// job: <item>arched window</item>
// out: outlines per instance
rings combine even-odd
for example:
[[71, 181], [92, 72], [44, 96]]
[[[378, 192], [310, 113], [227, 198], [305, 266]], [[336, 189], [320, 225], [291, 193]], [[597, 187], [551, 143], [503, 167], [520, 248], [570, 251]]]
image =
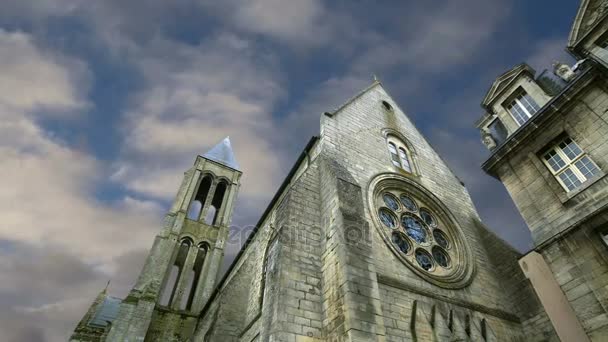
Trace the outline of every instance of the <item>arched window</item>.
[[227, 187], [226, 182], [221, 181], [217, 186], [210, 206], [207, 211], [205, 219], [205, 223], [211, 225], [216, 225], [218, 217]]
[[412, 174], [413, 170], [409, 151], [405, 144], [399, 139], [394, 136], [390, 135], [387, 138], [388, 148], [391, 160], [394, 165]]
[[201, 276], [202, 270], [209, 248], [209, 247], [205, 242], [199, 244], [195, 260], [192, 271], [193, 275], [191, 283], [189, 283], [189, 291], [184, 296], [184, 298], [187, 298], [187, 303], [185, 307], [186, 310], [191, 310], [196, 292], [197, 287]]
[[207, 175], [201, 180], [197, 192], [190, 205], [187, 214], [187, 218], [193, 220], [198, 221], [206, 199], [211, 186], [212, 180], [211, 176]]
[[400, 147], [399, 150], [399, 154], [402, 168], [407, 171], [410, 172], [412, 172], [411, 167], [409, 160], [408, 155], [405, 149]]
[[388, 143], [389, 153], [390, 151], [391, 160], [394, 165], [398, 167], [401, 167], [401, 165], [398, 153], [397, 154], [397, 149], [396, 145], [392, 142], [389, 141]]
[[184, 237], [181, 241], [170, 272], [166, 280], [164, 288], [160, 299], [158, 304], [165, 306], [169, 306], [173, 302], [174, 298], [177, 288], [190, 247], [193, 243], [192, 239], [188, 237]]

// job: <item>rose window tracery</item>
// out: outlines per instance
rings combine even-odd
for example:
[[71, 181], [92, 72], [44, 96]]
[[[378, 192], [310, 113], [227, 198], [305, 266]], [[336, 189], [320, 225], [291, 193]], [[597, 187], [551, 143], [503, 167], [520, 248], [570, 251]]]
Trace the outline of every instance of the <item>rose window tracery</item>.
[[452, 288], [461, 287], [468, 283], [473, 272], [472, 257], [469, 249], [459, 228], [445, 207], [432, 195], [419, 185], [404, 177], [402, 181], [388, 178], [371, 183], [374, 187], [370, 194], [370, 202], [375, 206], [376, 218], [385, 241], [390, 247], [392, 251], [414, 271], [430, 281], [440, 286]]

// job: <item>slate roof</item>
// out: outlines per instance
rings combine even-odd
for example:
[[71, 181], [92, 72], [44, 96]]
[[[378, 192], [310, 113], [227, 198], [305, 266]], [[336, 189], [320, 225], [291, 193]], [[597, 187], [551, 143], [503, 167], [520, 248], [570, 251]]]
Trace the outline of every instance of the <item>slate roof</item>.
[[110, 323], [117, 317], [118, 313], [120, 307], [121, 299], [113, 297], [106, 296], [101, 304], [98, 308], [93, 317], [89, 323], [89, 325], [97, 327], [106, 327]]
[[203, 155], [204, 158], [214, 161], [231, 168], [236, 170], [240, 170], [238, 163], [235, 158], [231, 145], [229, 137], [225, 137], [221, 142], [216, 145]]

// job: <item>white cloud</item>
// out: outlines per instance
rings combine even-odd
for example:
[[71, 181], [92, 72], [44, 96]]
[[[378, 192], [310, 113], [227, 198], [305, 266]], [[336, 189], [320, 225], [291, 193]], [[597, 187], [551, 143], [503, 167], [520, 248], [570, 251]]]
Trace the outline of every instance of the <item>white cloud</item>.
[[335, 25], [336, 21], [329, 17], [329, 11], [321, 0], [303, 0], [293, 1], [271, 0], [227, 0], [221, 2], [202, 0], [201, 3], [206, 10], [210, 10], [215, 14], [227, 19], [228, 24], [241, 32], [259, 34], [290, 44], [294, 47], [316, 47], [326, 44], [330, 39], [336, 29]]
[[[107, 171], [102, 163], [86, 153], [76, 150], [55, 137], [38, 124], [37, 118], [50, 115], [55, 119], [65, 119], [68, 112], [73, 117], [84, 112], [86, 101], [83, 89], [87, 89], [87, 70], [83, 62], [37, 46], [31, 36], [24, 33], [0, 31], [0, 134], [0, 189], [0, 216], [4, 219], [0, 229], [1, 254], [0, 271], [3, 281], [0, 287], [0, 301], [7, 310], [2, 315], [2, 322], [22, 322], [18, 324], [0, 324], [0, 336], [15, 340], [40, 339], [57, 341], [64, 340], [77, 319], [84, 311], [99, 284], [91, 281], [103, 276], [112, 277], [117, 258], [135, 249], [149, 249], [154, 233], [160, 228], [160, 207], [156, 204], [127, 197], [113, 202], [101, 202], [95, 198], [94, 192]], [[15, 300], [23, 301], [16, 306]]]
[[[203, 153], [227, 135], [231, 137], [236, 156], [244, 173], [240, 196], [250, 198], [266, 198], [279, 181], [280, 161], [269, 140], [275, 133], [271, 115], [275, 104], [285, 96], [281, 86], [281, 75], [271, 55], [257, 53], [248, 42], [233, 35], [220, 35], [195, 46], [157, 40], [151, 50], [171, 49], [175, 54], [170, 60], [163, 55], [143, 55], [138, 66], [147, 79], [147, 86], [133, 97], [133, 106], [126, 112], [124, 130], [126, 138], [122, 158], [112, 179], [125, 183], [129, 189], [157, 198], [170, 199], [175, 193], [184, 171], [191, 166], [195, 156]], [[252, 200], [252, 205], [259, 207], [260, 203]]]
[[65, 113], [71, 110], [83, 108], [86, 103], [81, 96], [83, 89], [71, 85], [87, 75], [86, 67], [78, 60], [60, 56], [36, 48], [30, 35], [20, 32], [8, 32], [0, 28], [0, 78], [0, 103], [6, 110], [25, 111], [29, 112], [39, 109], [46, 109], [47, 113], [59, 112]]

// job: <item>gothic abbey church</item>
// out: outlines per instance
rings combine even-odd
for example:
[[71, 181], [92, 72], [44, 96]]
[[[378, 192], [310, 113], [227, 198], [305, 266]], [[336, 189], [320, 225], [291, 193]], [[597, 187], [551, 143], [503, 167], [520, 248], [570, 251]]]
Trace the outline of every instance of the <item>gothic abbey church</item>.
[[504, 184], [531, 230], [535, 248], [522, 256], [483, 225], [465, 187], [377, 80], [334, 111], [321, 114], [320, 134], [309, 141], [225, 275], [219, 274], [242, 174], [227, 138], [196, 160], [185, 176], [133, 289], [124, 300], [109, 296], [104, 289], [95, 299], [73, 333], [69, 341], [213, 341], [224, 342], [277, 341], [296, 342], [353, 341], [608, 341], [608, 110], [608, 0], [582, 0], [567, 47], [578, 60], [574, 66], [556, 63], [553, 72], [537, 73], [524, 63], [497, 77], [482, 102], [484, 113], [477, 123], [490, 154], [482, 169]]

